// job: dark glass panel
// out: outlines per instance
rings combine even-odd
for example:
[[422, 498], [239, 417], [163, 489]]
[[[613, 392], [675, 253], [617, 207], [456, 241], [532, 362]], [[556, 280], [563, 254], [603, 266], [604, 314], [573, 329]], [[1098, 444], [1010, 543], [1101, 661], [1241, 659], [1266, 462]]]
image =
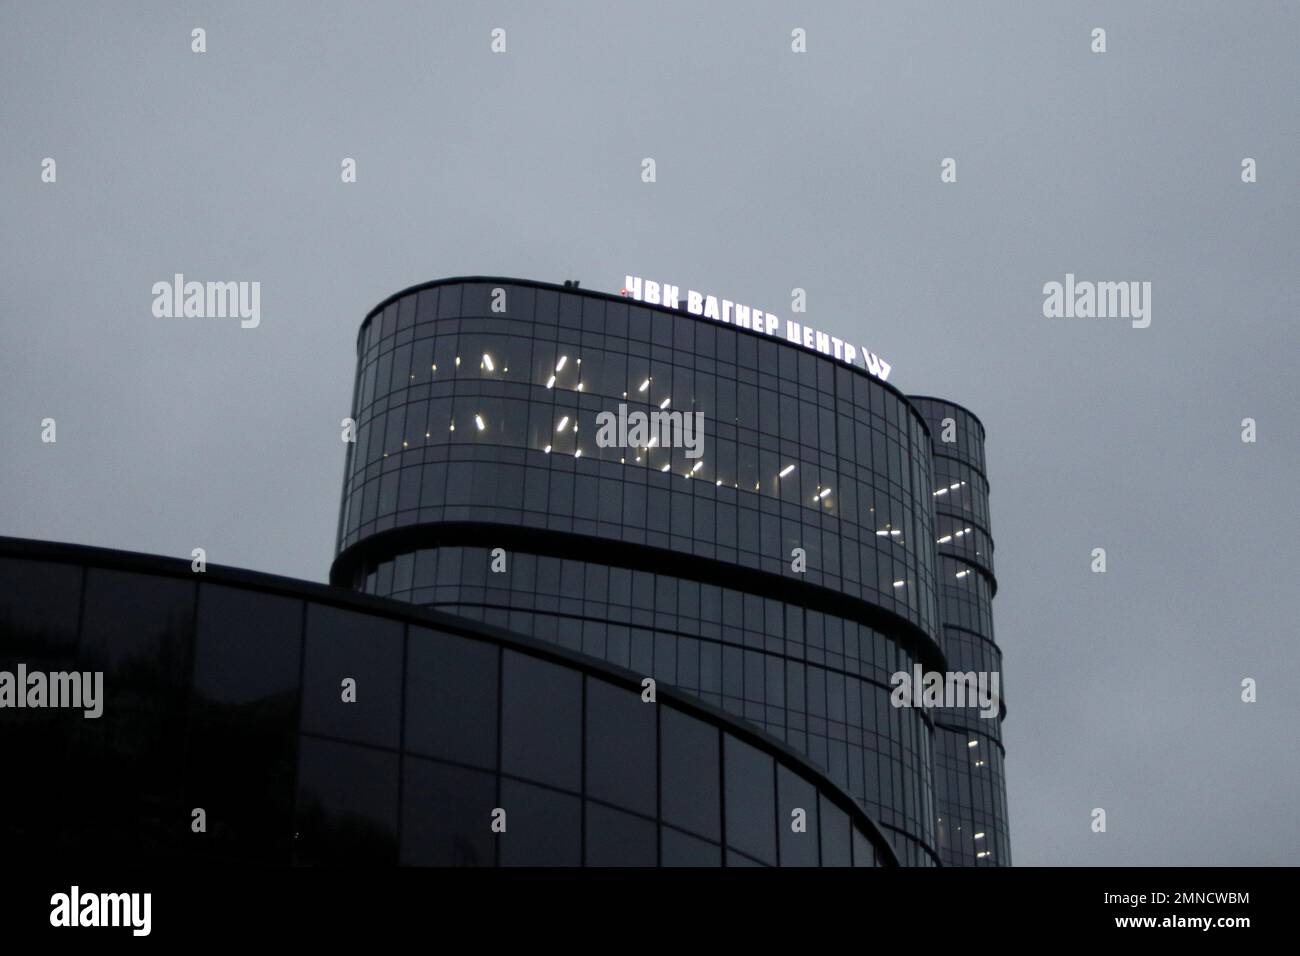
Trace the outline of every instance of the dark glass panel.
[[662, 743], [661, 765], [662, 811], [664, 821], [712, 839], [720, 839], [719, 801], [719, 744], [717, 728], [672, 709], [665, 708], [660, 710]]
[[595, 803], [588, 802], [586, 810], [586, 865], [604, 867], [628, 866], [633, 867], [654, 867], [657, 862], [656, 824], [651, 821]]
[[721, 851], [719, 846], [681, 832], [665, 825], [661, 830], [662, 867], [717, 867], [721, 865]]
[[7, 660], [12, 654], [14, 661], [74, 647], [77, 642], [77, 629], [80, 606], [82, 570], [81, 566], [13, 558], [0, 558], [0, 658]]
[[588, 796], [651, 816], [656, 814], [656, 704], [643, 702], [639, 694], [590, 678], [587, 684], [587, 717], [586, 792]]
[[[400, 719], [403, 624], [396, 621], [311, 603], [308, 612], [302, 724], [305, 731], [388, 747], [397, 747]], [[345, 702], [343, 683], [347, 678], [355, 681], [355, 702]]]
[[208, 833], [194, 848], [200, 855], [284, 865], [290, 858], [303, 603], [299, 600], [213, 584], [201, 584], [195, 645], [194, 684], [188, 744], [187, 805], [205, 809]]
[[80, 668], [104, 672], [101, 718], [78, 721], [77, 733], [70, 738], [63, 758], [76, 769], [77, 782], [70, 793], [95, 795], [93, 800], [80, 799], [70, 806], [61, 830], [72, 842], [79, 856], [149, 860], [177, 854], [190, 834], [190, 813], [184, 799], [185, 708], [189, 693], [195, 583], [189, 580], [92, 568], [87, 571], [86, 598]]
[[496, 805], [496, 774], [472, 770], [408, 756], [403, 764], [401, 863], [405, 865], [432, 866], [493, 866], [497, 835], [491, 832], [491, 814]]
[[186, 580], [90, 568], [86, 586], [86, 609], [81, 656], [112, 673], [113, 677], [183, 686], [189, 683], [189, 659], [195, 582]]
[[502, 718], [502, 768], [504, 772], [575, 791], [580, 788], [581, 750], [581, 674], [575, 670], [507, 650], [504, 655]]
[[581, 802], [579, 798], [542, 787], [506, 778], [501, 781], [501, 807], [506, 811], [507, 831], [498, 837], [501, 843], [501, 865], [506, 866], [576, 866], [581, 864]]
[[[0, 755], [12, 771], [0, 787], [0, 844], [9, 860], [36, 859], [58, 854], [86, 854], [78, 829], [85, 786], [76, 732], [103, 719], [85, 720], [83, 711], [44, 709], [0, 710]], [[10, 673], [16, 694], [25, 694], [30, 686], [18, 683], [17, 664], [25, 664], [30, 671], [80, 671], [84, 665], [77, 657], [77, 630], [82, 570], [79, 566], [0, 558], [0, 669]], [[104, 687], [99, 688], [98, 703], [103, 706]], [[117, 825], [102, 817], [104, 826]]]
[[856, 826], [853, 830], [853, 866], [858, 867], [875, 867], [874, 850], [869, 840]]
[[260, 705], [277, 696], [296, 695], [300, 664], [303, 604], [300, 600], [215, 584], [202, 584], [200, 591], [194, 665], [195, 700], [224, 705]]
[[302, 737], [300, 743], [297, 808], [295, 817], [294, 860], [296, 864], [390, 865], [395, 862], [398, 792], [398, 759], [396, 754], [338, 742]]
[[[780, 837], [780, 861], [782, 866], [819, 866], [819, 837], [818, 794], [813, 784], [784, 766], [778, 766], [778, 797], [777, 818]], [[802, 819], [803, 823], [798, 833], [795, 829], [797, 819]], [[804, 813], [795, 815], [800, 810]]]
[[499, 650], [493, 645], [443, 634], [423, 628], [411, 627], [408, 649], [405, 742], [406, 750], [495, 770], [497, 758], [497, 703]]
[[848, 814], [830, 801], [824, 796], [820, 796], [822, 867], [846, 867], [852, 865], [851, 854], [850, 822]]
[[775, 796], [774, 759], [757, 749], [729, 735], [724, 734], [726, 844], [766, 863], [776, 864]]

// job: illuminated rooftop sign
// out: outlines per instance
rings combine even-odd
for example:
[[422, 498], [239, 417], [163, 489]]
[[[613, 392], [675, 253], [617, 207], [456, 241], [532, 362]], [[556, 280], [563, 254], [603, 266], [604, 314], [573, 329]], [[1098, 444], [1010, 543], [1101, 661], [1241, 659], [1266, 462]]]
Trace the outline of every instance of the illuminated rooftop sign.
[[782, 321], [777, 315], [726, 299], [687, 289], [683, 306], [681, 289], [677, 286], [627, 274], [621, 294], [638, 301], [683, 310], [693, 315], [755, 331], [773, 337], [779, 337], [813, 351], [834, 357], [844, 363], [864, 370], [883, 381], [887, 380], [892, 366], [867, 349], [791, 320]]

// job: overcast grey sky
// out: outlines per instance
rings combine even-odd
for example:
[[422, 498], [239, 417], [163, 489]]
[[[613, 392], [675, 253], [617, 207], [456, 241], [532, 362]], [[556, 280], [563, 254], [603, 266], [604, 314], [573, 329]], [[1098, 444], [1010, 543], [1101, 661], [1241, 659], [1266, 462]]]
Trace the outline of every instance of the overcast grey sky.
[[[0, 10], [0, 429], [0, 533], [180, 556], [201, 545], [212, 562], [324, 581], [334, 543], [358, 322], [385, 295], [422, 280], [468, 273], [519, 276], [617, 292], [627, 271], [720, 293], [788, 316], [792, 287], [807, 289], [809, 323], [878, 351], [902, 390], [953, 398], [985, 421], [999, 581], [993, 616], [1005, 663], [1008, 789], [1014, 860], [1019, 864], [1294, 864], [1300, 861], [1298, 559], [1297, 280], [1300, 276], [1300, 7], [1295, 3], [899, 3], [660, 3], [6, 3]], [[261, 281], [262, 324], [153, 318], [151, 286], [179, 271], [194, 279]], [[1151, 281], [1153, 322], [1043, 318], [1043, 285], [1070, 272], [1082, 279]], [[1240, 703], [1241, 678], [1259, 680], [1259, 703]], [[1108, 573], [1089, 572], [1091, 548], [1107, 548]], [[342, 157], [358, 160], [358, 183], [340, 183]], [[1107, 809], [1108, 833], [1090, 832], [1091, 808]], [[192, 28], [206, 28], [208, 53], [190, 53]], [[57, 419], [57, 445], [39, 441], [44, 417]], [[506, 29], [507, 54], [489, 52], [492, 28]], [[942, 158], [957, 159], [957, 183], [940, 183]], [[1107, 53], [1090, 52], [1092, 28], [1107, 29]], [[1258, 183], [1241, 182], [1242, 158], [1258, 161]], [[1258, 443], [1240, 441], [1245, 416], [1258, 420]], [[807, 30], [807, 54], [790, 52], [793, 28]], [[57, 160], [57, 183], [41, 183], [42, 158]], [[642, 158], [657, 160], [657, 183], [641, 182]]]

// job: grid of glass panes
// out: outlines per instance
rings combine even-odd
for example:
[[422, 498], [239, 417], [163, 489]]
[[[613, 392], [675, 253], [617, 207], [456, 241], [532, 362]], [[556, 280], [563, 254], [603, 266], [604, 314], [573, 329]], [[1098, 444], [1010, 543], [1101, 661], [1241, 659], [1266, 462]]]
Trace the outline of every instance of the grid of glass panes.
[[969, 465], [944, 455], [936, 454], [933, 458], [934, 487], [931, 493], [934, 508], [943, 508], [948, 514], [963, 517], [986, 531], [989, 527], [988, 500], [988, 485], [985, 476]]
[[[933, 599], [929, 442], [920, 419], [904, 400], [877, 382], [816, 355], [712, 323], [579, 294], [504, 285], [509, 309], [504, 315], [492, 313], [488, 285], [470, 284], [429, 288], [394, 301], [362, 329], [357, 390], [357, 442], [349, 451], [339, 549], [397, 524], [479, 517], [617, 537], [790, 574], [790, 550], [807, 550], [809, 578], [893, 608], [933, 632], [936, 614]], [[619, 407], [646, 412], [701, 412], [706, 426], [702, 457], [688, 458], [684, 449], [605, 447], [596, 444], [596, 415]]]
[[971, 866], [976, 865], [1006, 866], [1011, 864], [1005, 793], [1004, 756], [1001, 745], [986, 735], [966, 730], [954, 730], [939, 726], [935, 734], [936, 781], [936, 802], [940, 810], [936, 828], [940, 855], [945, 865]]
[[862, 803], [875, 820], [929, 846], [933, 821], [926, 712], [890, 707], [891, 674], [912, 671], [915, 659], [887, 634], [866, 625], [772, 598], [674, 576], [511, 550], [503, 572], [493, 573], [489, 548], [446, 546], [403, 553], [363, 570], [359, 590], [437, 608], [562, 645], [657, 678], [746, 719], [805, 754]]
[[[655, 706], [644, 704], [635, 685], [525, 651], [392, 617], [303, 597], [281, 584], [196, 580], [182, 562], [173, 574], [0, 556], [0, 668], [19, 660], [65, 670], [103, 669], [109, 703], [98, 720], [69, 722], [47, 708], [0, 724], [0, 745], [30, 771], [27, 785], [9, 793], [0, 835], [10, 849], [57, 849], [66, 859], [164, 861], [191, 858], [232, 862], [607, 865], [878, 865], [886, 858], [847, 799], [797, 761], [739, 733], [720, 717], [693, 712], [662, 696]], [[190, 807], [207, 807], [209, 828], [202, 842], [191, 838]], [[341, 700], [340, 676], [356, 681], [356, 701]], [[490, 824], [498, 807], [507, 813], [507, 832], [494, 833]], [[790, 826], [795, 809], [805, 811], [803, 830]]]
[[979, 570], [964, 562], [941, 554], [939, 558], [940, 585], [939, 590], [941, 612], [945, 624], [966, 629], [981, 634], [990, 640], [994, 640], [990, 588], [987, 579]]
[[[936, 549], [939, 557], [939, 592], [943, 625], [941, 641], [951, 671], [999, 674], [999, 697], [1005, 699], [1005, 688], [1000, 686], [1001, 654], [993, 640], [991, 601], [993, 587], [993, 543], [988, 531], [988, 486], [985, 477], [984, 428], [968, 411], [943, 400], [913, 397], [912, 401], [929, 423], [933, 444]], [[934, 710], [936, 771], [936, 836], [942, 861], [948, 865], [1009, 865], [1011, 861], [1007, 824], [1000, 715], [985, 719], [977, 708], [946, 708]]]
[[930, 710], [935, 722], [952, 727], [975, 728], [997, 740], [1001, 739], [1001, 706], [1005, 701], [1005, 689], [1002, 685], [1001, 651], [993, 642], [972, 632], [945, 625], [943, 637], [944, 648], [949, 670], [955, 673], [985, 675], [986, 681], [991, 681], [991, 675], [997, 674], [996, 696], [999, 700], [999, 715], [984, 717], [982, 707], [972, 706], [961, 708], [937, 708]]
[[[909, 396], [909, 401], [917, 408], [929, 425], [936, 455], [944, 454], [961, 459], [982, 472], [986, 472], [984, 444], [985, 438], [984, 428], [977, 418], [965, 409], [946, 401], [922, 396]], [[950, 436], [951, 441], [944, 440]]]
[[935, 539], [937, 552], [960, 558], [990, 575], [994, 574], [993, 559], [993, 542], [985, 529], [975, 524], [970, 518], [950, 512], [939, 506], [935, 507]]

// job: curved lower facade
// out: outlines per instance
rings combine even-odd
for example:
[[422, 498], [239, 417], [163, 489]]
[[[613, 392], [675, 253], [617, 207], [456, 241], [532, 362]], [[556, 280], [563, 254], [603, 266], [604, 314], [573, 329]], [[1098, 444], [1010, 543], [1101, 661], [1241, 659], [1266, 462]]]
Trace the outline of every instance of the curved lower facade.
[[[948, 853], [936, 772], [949, 770], [931, 708], [891, 705], [891, 675], [948, 667], [949, 615], [968, 607], [971, 634], [992, 636], [987, 604], [945, 586], [967, 545], [992, 576], [985, 482], [958, 507], [937, 512], [934, 493], [940, 482], [974, 488], [984, 474], [963, 457], [936, 458], [927, 416], [891, 384], [827, 356], [736, 326], [614, 296], [511, 278], [439, 280], [392, 296], [369, 314], [360, 329], [353, 409], [357, 440], [349, 444], [332, 583], [496, 625], [635, 672], [724, 711], [786, 744], [842, 787], [888, 836], [901, 862], [911, 866], [963, 861]], [[680, 428], [660, 443], [624, 425], [681, 412]], [[979, 500], [982, 510], [956, 550], [935, 545]]]
[[370, 567], [365, 587], [378, 593], [392, 571], [391, 587], [403, 583], [409, 569], [412, 583], [443, 580], [455, 583], [394, 590], [393, 596], [478, 621], [499, 625], [622, 666], [703, 700], [749, 722], [799, 751], [855, 797], [898, 841], [934, 811], [930, 801], [930, 721], [924, 710], [898, 710], [889, 705], [889, 675], [898, 670], [910, 671], [917, 659], [888, 639], [883, 630], [776, 598], [699, 582], [694, 578], [612, 566], [606, 562], [554, 557], [511, 549], [506, 574], [487, 572], [492, 557], [488, 548], [446, 544], [402, 553]]
[[[853, 798], [795, 751], [750, 724], [666, 685], [647, 703], [638, 672], [477, 622], [342, 589], [219, 567], [196, 573], [186, 561], [0, 537], [0, 749], [10, 766], [23, 768], [23, 786], [0, 787], [0, 844], [16, 858], [54, 856], [73, 864], [191, 862], [297, 864], [744, 866], [890, 866], [899, 863], [888, 839]], [[87, 695], [74, 706], [51, 706], [71, 675], [85, 675]]]

